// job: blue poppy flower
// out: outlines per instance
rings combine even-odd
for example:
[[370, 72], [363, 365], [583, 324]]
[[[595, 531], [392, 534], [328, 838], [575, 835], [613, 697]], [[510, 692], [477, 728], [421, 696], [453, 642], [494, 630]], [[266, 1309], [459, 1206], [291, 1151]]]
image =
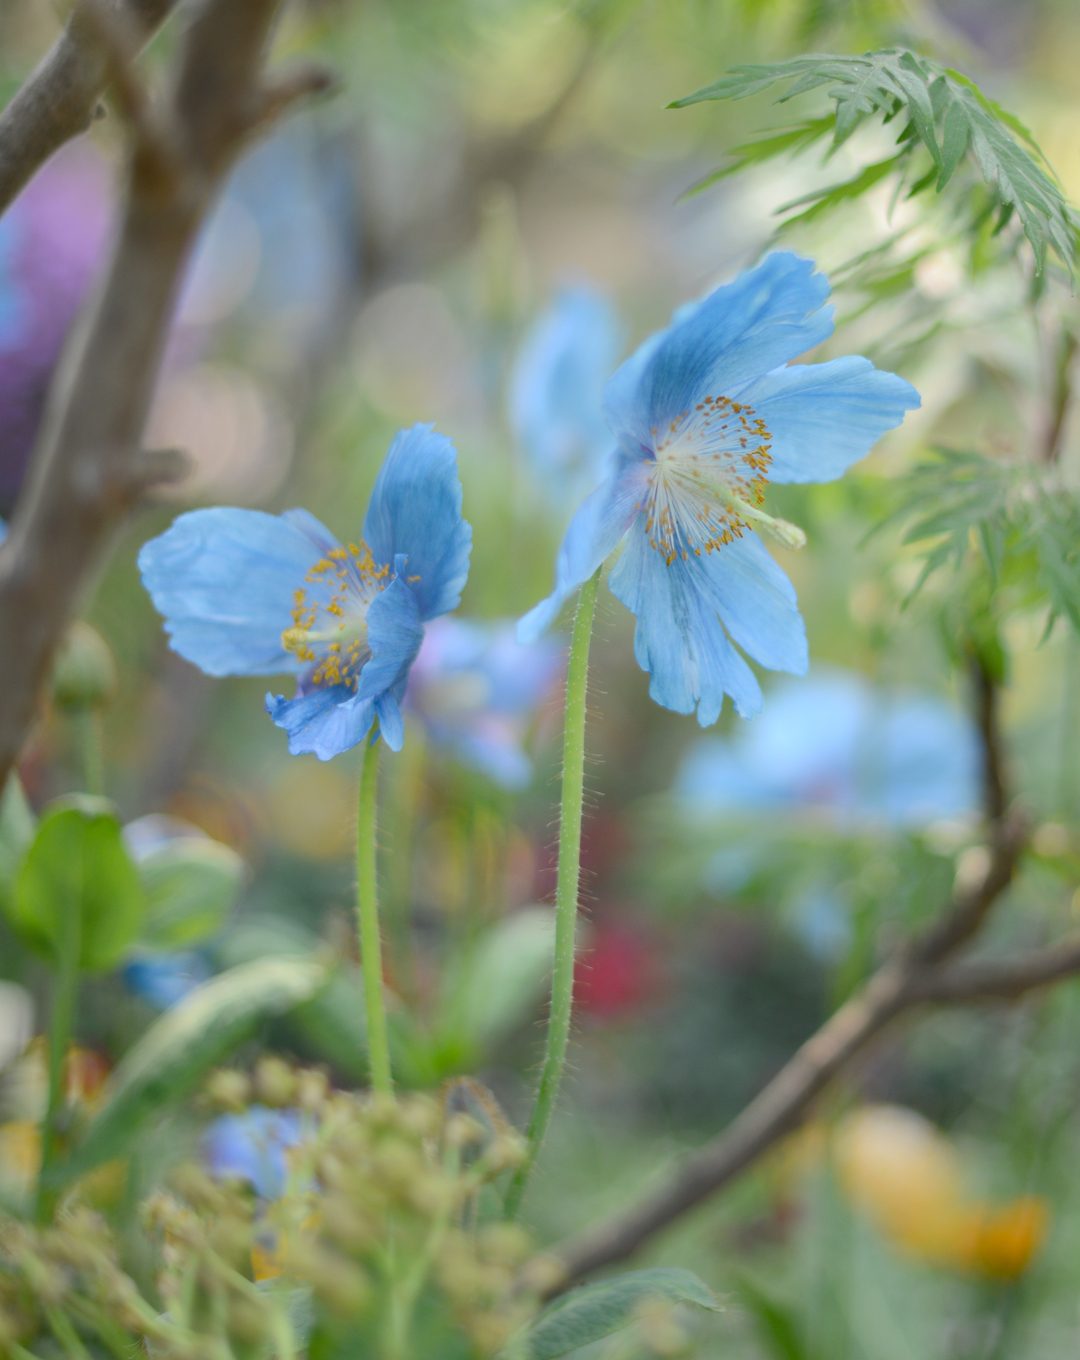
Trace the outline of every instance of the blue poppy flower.
[[696, 713], [702, 727], [717, 721], [726, 692], [742, 717], [761, 710], [761, 686], [736, 646], [766, 668], [804, 674], [808, 661], [805, 631], [791, 583], [767, 552], [756, 531], [761, 529], [790, 549], [806, 542], [802, 531], [762, 510], [766, 483], [823, 481], [837, 478], [921, 401], [913, 386], [857, 356], [791, 367], [788, 362], [829, 337], [833, 328], [827, 281], [807, 259], [776, 252], [732, 282], [676, 312], [669, 328], [651, 337], [617, 370], [605, 388], [602, 408], [619, 444], [611, 474], [578, 508], [559, 551], [554, 592], [520, 621], [518, 638], [531, 641], [553, 622], [564, 600], [625, 540], [623, 554], [608, 578], [611, 591], [636, 615], [635, 652], [639, 664], [651, 674], [650, 695], [669, 710]]
[[267, 709], [276, 724], [287, 731], [292, 754], [314, 753], [323, 761], [358, 744], [375, 724], [391, 749], [400, 750], [404, 733], [401, 711], [408, 675], [424, 637], [424, 623], [456, 607], [467, 576], [472, 531], [461, 515], [462, 492], [452, 442], [425, 424], [396, 434], [378, 477], [364, 523], [362, 543], [344, 546], [311, 514], [298, 508], [277, 516], [251, 510], [219, 507], [181, 514], [166, 533], [144, 545], [138, 557], [144, 583], [164, 619], [173, 649], [211, 675], [296, 673], [298, 691], [293, 699], [267, 694]]
[[442, 618], [429, 628], [409, 679], [407, 705], [423, 724], [430, 739], [507, 789], [521, 789], [532, 779], [532, 764], [523, 747], [526, 730], [534, 712], [564, 666], [563, 648], [548, 638], [526, 646], [516, 642], [511, 621], [486, 623]]
[[218, 1179], [246, 1180], [261, 1198], [268, 1200], [278, 1199], [284, 1194], [288, 1171], [287, 1150], [303, 1142], [306, 1121], [300, 1111], [287, 1109], [270, 1109], [260, 1105], [252, 1105], [241, 1114], [226, 1114], [214, 1120], [204, 1132], [202, 1140], [203, 1157], [211, 1173]]
[[912, 827], [975, 811], [979, 804], [980, 747], [972, 721], [939, 696], [917, 691], [878, 691], [858, 674], [817, 668], [809, 678], [776, 685], [763, 718], [728, 739], [705, 737], [693, 745], [684, 758], [673, 787], [677, 798], [698, 812], [741, 814], [780, 809], [818, 808], [842, 822]]
[[510, 386], [510, 415], [513, 428], [537, 481], [555, 504], [573, 503], [598, 485], [615, 441], [603, 418], [600, 402], [604, 383], [622, 350], [623, 330], [614, 307], [602, 293], [586, 285], [564, 288], [525, 335], [514, 366]]

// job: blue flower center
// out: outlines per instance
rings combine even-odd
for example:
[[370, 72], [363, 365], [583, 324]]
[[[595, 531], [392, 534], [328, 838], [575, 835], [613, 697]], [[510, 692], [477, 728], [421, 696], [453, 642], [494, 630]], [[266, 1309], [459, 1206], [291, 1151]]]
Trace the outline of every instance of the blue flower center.
[[295, 590], [291, 626], [282, 633], [283, 648], [315, 668], [308, 681], [315, 686], [345, 685], [356, 690], [360, 671], [372, 654], [368, 644], [366, 616], [372, 600], [389, 584], [390, 566], [377, 567], [366, 544], [335, 547], [313, 565], [305, 577], [306, 585]]
[[796, 527], [761, 510], [771, 457], [769, 430], [752, 408], [725, 397], [706, 396], [700, 404], [674, 418], [663, 432], [657, 427], [652, 428], [654, 464], [650, 470], [650, 487], [645, 503], [646, 527], [651, 545], [669, 564], [710, 553], [737, 539], [750, 524], [763, 528], [787, 547], [801, 547], [806, 536]]

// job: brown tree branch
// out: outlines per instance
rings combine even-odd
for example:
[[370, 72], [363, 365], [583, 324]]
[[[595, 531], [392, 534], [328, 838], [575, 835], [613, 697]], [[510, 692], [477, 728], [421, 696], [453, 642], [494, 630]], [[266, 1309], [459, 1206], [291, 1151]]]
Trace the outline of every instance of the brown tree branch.
[[[62, 34], [0, 115], [0, 210], [1, 214], [42, 164], [69, 140], [88, 129], [109, 78], [109, 59], [86, 3], [77, 4]], [[124, 21], [139, 46], [145, 45], [167, 17], [177, 0], [108, 0], [113, 14]]]
[[0, 783], [1, 787], [34, 719], [55, 648], [86, 581], [121, 522], [152, 482], [172, 473], [176, 459], [141, 455], [140, 442], [182, 269], [203, 216], [239, 151], [264, 119], [266, 103], [263, 64], [278, 0], [201, 0], [183, 40], [176, 83], [162, 110], [163, 136], [149, 135], [144, 119], [134, 122], [130, 176], [118, 239], [105, 278], [65, 350], [9, 537], [0, 549], [0, 675]]
[[1026, 822], [1017, 812], [1007, 812], [997, 686], [986, 666], [974, 663], [974, 697], [984, 754], [983, 793], [989, 839], [987, 867], [974, 885], [958, 888], [944, 912], [930, 927], [891, 959], [798, 1050], [792, 1059], [724, 1131], [686, 1158], [664, 1181], [628, 1210], [619, 1212], [556, 1248], [554, 1254], [564, 1273], [559, 1289], [587, 1274], [628, 1257], [660, 1230], [732, 1181], [804, 1119], [813, 1101], [850, 1061], [882, 1033], [897, 1017], [923, 1003], [1004, 998], [1080, 968], [1080, 946], [1072, 942], [1009, 967], [985, 964], [945, 969], [942, 962], [977, 934], [991, 908], [1014, 877], [1026, 837]]
[[913, 990], [913, 1000], [920, 1003], [951, 1004], [1015, 1000], [1033, 990], [1047, 986], [1080, 972], [1080, 936], [1074, 935], [1018, 960], [1005, 962], [981, 961], [959, 965], [937, 971], [920, 980]]

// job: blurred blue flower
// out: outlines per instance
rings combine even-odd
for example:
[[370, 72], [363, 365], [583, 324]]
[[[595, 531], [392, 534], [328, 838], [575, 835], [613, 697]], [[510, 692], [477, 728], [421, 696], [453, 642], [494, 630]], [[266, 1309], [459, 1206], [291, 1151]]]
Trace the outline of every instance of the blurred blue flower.
[[203, 1157], [211, 1173], [219, 1179], [246, 1180], [264, 1200], [279, 1199], [285, 1191], [288, 1169], [286, 1150], [300, 1145], [305, 1133], [305, 1119], [297, 1110], [270, 1109], [260, 1105], [252, 1105], [241, 1114], [229, 1114], [218, 1117], [204, 1132], [202, 1142]]
[[167, 1010], [182, 1000], [192, 991], [210, 978], [212, 971], [205, 957], [196, 951], [171, 951], [158, 953], [142, 953], [130, 959], [124, 967], [123, 976], [128, 990], [158, 1010]]
[[590, 286], [580, 285], [562, 289], [525, 335], [514, 366], [510, 386], [510, 417], [515, 434], [526, 455], [535, 478], [554, 505], [574, 504], [601, 482], [605, 462], [615, 443], [601, 412], [602, 387], [622, 351], [623, 331], [616, 310], [606, 296]]
[[674, 783], [674, 793], [684, 804], [698, 811], [737, 814], [781, 808], [819, 807], [843, 822], [879, 822], [894, 826], [916, 826], [975, 810], [979, 799], [979, 740], [970, 719], [936, 695], [907, 691], [878, 691], [859, 674], [817, 668], [807, 679], [780, 683], [772, 689], [764, 716], [729, 739], [702, 738], [687, 751]]
[[399, 751], [405, 734], [401, 710], [409, 671], [424, 637], [424, 623], [456, 607], [467, 576], [472, 531], [461, 515], [462, 494], [452, 442], [425, 424], [396, 434], [379, 474], [364, 523], [362, 542], [345, 547], [307, 511], [295, 509], [278, 516], [237, 508], [214, 508], [181, 514], [166, 533], [144, 545], [138, 557], [143, 580], [165, 622], [173, 649], [211, 675], [297, 673], [296, 697], [267, 696], [267, 709], [276, 724], [287, 731], [292, 754], [311, 752], [325, 760], [358, 744], [375, 724], [391, 749]]
[[311, 123], [299, 118], [247, 153], [233, 171], [218, 205], [207, 220], [194, 253], [179, 307], [179, 321], [188, 326], [210, 325], [235, 315], [258, 326], [261, 349], [274, 342], [296, 349], [317, 338], [353, 282], [357, 227], [355, 195], [348, 158], [336, 152], [335, 144], [318, 140]]
[[619, 441], [612, 475], [580, 505], [559, 550], [555, 591], [518, 624], [521, 641], [534, 640], [552, 623], [567, 596], [588, 579], [625, 538], [624, 551], [609, 577], [610, 590], [637, 616], [635, 651], [639, 664], [651, 674], [650, 695], [667, 709], [696, 714], [702, 727], [717, 721], [726, 692], [742, 717], [761, 710], [760, 685], [733, 642], [764, 667], [802, 674], [808, 665], [805, 631], [792, 586], [753, 530], [760, 527], [789, 548], [806, 541], [801, 531], [761, 510], [766, 483], [826, 481], [838, 477], [921, 400], [910, 384], [858, 357], [788, 367], [788, 362], [832, 334], [832, 309], [823, 305], [830, 287], [811, 262], [786, 252], [770, 254], [761, 265], [675, 313], [670, 328], [651, 337], [616, 371], [604, 390], [604, 415]]
[[532, 777], [532, 765], [522, 745], [531, 717], [564, 667], [563, 648], [548, 638], [526, 646], [515, 641], [512, 621], [485, 623], [444, 618], [431, 624], [409, 678], [406, 703], [422, 722], [431, 741], [452, 751], [458, 759], [510, 790], [524, 788]]

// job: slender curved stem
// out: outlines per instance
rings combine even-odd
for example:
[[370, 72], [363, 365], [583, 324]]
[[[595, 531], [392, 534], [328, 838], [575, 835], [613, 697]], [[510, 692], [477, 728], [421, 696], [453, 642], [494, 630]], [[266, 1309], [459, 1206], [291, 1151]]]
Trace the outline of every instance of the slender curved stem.
[[378, 1092], [392, 1095], [392, 1082], [383, 987], [382, 957], [377, 894], [377, 829], [376, 824], [378, 765], [381, 742], [369, 738], [365, 742], [360, 791], [357, 864], [358, 868], [357, 895], [358, 923], [372, 1087]]
[[566, 1056], [572, 1016], [576, 923], [579, 887], [589, 649], [600, 569], [582, 586], [572, 632], [566, 691], [561, 808], [556, 896], [555, 954], [546, 1056], [527, 1137], [526, 1158], [509, 1187], [505, 1207], [507, 1216], [517, 1215], [528, 1181], [554, 1109]]

